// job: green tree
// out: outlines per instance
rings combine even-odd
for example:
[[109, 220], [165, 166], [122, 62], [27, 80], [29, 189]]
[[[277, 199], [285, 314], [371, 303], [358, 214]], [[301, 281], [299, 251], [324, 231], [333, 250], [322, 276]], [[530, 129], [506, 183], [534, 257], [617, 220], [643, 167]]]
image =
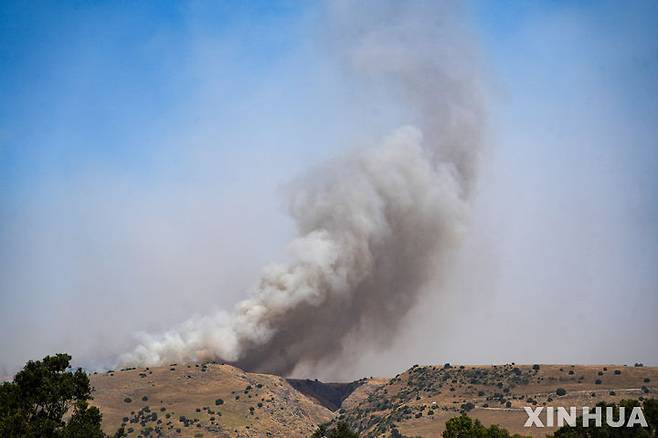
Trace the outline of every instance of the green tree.
[[315, 432], [312, 436], [312, 438], [359, 438], [359, 434], [355, 431], [351, 430], [347, 423], [340, 421], [335, 427], [330, 429], [327, 425], [321, 425]]
[[[641, 404], [638, 400], [621, 400], [619, 405], [613, 404], [607, 404], [603, 402], [596, 404], [602, 408], [602, 413], [604, 418], [600, 427], [595, 427], [593, 420], [589, 422], [589, 427], [583, 427], [582, 417], [578, 417], [576, 421], [576, 426], [563, 426], [554, 433], [553, 438], [631, 438], [656, 437], [658, 424], [658, 401], [652, 399], [646, 400]], [[648, 427], [643, 429], [640, 425], [635, 425], [631, 428], [625, 426], [616, 428], [610, 427], [605, 420], [606, 407], [613, 407], [613, 416], [615, 419], [619, 418], [619, 406], [625, 407], [625, 413], [627, 421], [633, 407], [642, 407]]]
[[481, 424], [479, 420], [473, 420], [465, 414], [452, 418], [446, 422], [446, 430], [442, 433], [443, 438], [522, 438], [521, 436], [516, 434], [512, 435], [505, 429], [497, 425], [492, 425], [487, 428]]
[[[47, 356], [41, 361], [28, 361], [23, 370], [17, 373], [12, 382], [5, 382], [0, 387], [0, 437], [51, 437], [72, 438], [83, 437], [96, 438], [104, 437], [101, 427], [102, 416], [98, 408], [89, 406], [88, 402], [91, 398], [91, 388], [88, 376], [80, 369], [73, 371], [69, 369], [71, 356], [64, 354], [58, 354], [54, 356]], [[66, 414], [69, 421], [63, 420]]]
[[446, 430], [442, 433], [443, 438], [484, 438], [488, 437], [487, 430], [477, 419], [474, 421], [468, 416], [462, 413], [462, 415], [449, 419], [446, 423]]

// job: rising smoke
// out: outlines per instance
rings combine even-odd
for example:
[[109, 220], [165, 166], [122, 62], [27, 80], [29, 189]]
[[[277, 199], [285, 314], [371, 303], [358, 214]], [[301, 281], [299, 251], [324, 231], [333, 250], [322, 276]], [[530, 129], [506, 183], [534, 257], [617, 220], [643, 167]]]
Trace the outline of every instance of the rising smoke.
[[164, 363], [221, 359], [251, 370], [290, 374], [298, 364], [313, 364], [341, 356], [347, 336], [379, 342], [393, 336], [408, 311], [417, 303], [427, 282], [441, 273], [440, 258], [458, 241], [466, 226], [482, 134], [484, 112], [475, 55], [467, 32], [459, 26], [459, 11], [451, 4], [400, 2], [353, 2], [338, 2], [327, 7], [327, 47], [345, 67], [345, 71], [359, 88], [386, 90], [409, 117], [383, 139], [311, 171], [292, 185], [290, 210], [299, 234], [289, 245], [290, 262], [267, 266], [250, 298], [240, 302], [232, 312], [193, 318], [160, 335], [144, 335], [139, 346], [121, 358], [124, 364], [156, 365]]

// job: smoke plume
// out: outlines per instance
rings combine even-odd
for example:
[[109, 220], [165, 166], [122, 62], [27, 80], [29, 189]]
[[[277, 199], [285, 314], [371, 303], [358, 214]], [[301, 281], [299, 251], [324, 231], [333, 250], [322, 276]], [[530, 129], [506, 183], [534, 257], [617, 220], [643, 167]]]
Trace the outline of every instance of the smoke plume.
[[245, 369], [290, 374], [299, 363], [313, 364], [340, 356], [348, 336], [375, 342], [389, 339], [421, 296], [421, 292], [430, 279], [441, 273], [440, 258], [458, 241], [465, 228], [481, 142], [484, 112], [475, 53], [467, 31], [460, 27], [459, 12], [452, 4], [354, 1], [334, 3], [327, 8], [326, 46], [345, 67], [345, 71], [358, 89], [384, 91], [400, 106], [401, 124], [388, 135], [309, 172], [291, 185], [290, 210], [299, 234], [289, 245], [289, 261], [266, 267], [254, 291], [232, 311], [193, 318], [160, 335], [144, 335], [141, 344], [121, 358], [124, 363], [146, 365], [215, 359], [230, 361]]

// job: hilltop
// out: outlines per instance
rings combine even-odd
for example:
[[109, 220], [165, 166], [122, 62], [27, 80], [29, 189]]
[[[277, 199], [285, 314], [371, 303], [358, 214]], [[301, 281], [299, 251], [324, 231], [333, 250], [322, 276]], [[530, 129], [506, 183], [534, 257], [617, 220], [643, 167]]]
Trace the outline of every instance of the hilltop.
[[448, 419], [461, 413], [477, 418], [485, 425], [499, 424], [512, 432], [543, 437], [555, 429], [523, 429], [526, 416], [522, 406], [592, 406], [598, 402], [655, 397], [658, 367], [594, 365], [449, 365], [415, 366], [391, 378], [370, 378], [348, 383], [328, 383], [307, 379], [286, 379], [273, 375], [249, 373], [230, 365], [209, 363], [192, 365], [171, 364], [167, 367], [127, 369], [92, 375], [94, 403], [102, 409], [106, 433], [113, 432], [123, 424], [131, 437], [140, 435], [163, 436], [276, 437], [309, 437], [321, 423], [343, 421], [366, 437], [389, 437], [396, 431], [410, 437], [439, 437]]
[[115, 432], [122, 424], [133, 437], [143, 431], [166, 436], [271, 437], [309, 436], [320, 424], [331, 420], [334, 415], [330, 410], [295, 390], [284, 378], [272, 375], [248, 373], [229, 365], [209, 363], [200, 365], [172, 365], [167, 367], [128, 369], [92, 375], [91, 382], [94, 387], [94, 404], [102, 409], [104, 430], [108, 433]]

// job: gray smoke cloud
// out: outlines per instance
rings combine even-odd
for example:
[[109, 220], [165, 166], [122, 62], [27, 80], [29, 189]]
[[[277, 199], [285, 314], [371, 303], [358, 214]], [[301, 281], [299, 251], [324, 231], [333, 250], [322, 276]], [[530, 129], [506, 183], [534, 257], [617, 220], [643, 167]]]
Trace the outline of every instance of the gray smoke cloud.
[[476, 52], [466, 29], [460, 28], [459, 9], [453, 4], [430, 2], [355, 2], [333, 2], [327, 9], [326, 41], [360, 91], [386, 93], [399, 105], [403, 123], [388, 135], [309, 172], [290, 186], [290, 210], [299, 234], [288, 246], [288, 262], [267, 266], [249, 298], [237, 304], [234, 311], [193, 318], [162, 334], [142, 336], [140, 345], [120, 358], [123, 364], [146, 365], [215, 359], [229, 361], [249, 370], [290, 374], [299, 364], [313, 364], [341, 356], [348, 336], [377, 343], [392, 337], [410, 309], [417, 304], [428, 281], [441, 272], [441, 259], [465, 231], [482, 140], [484, 109]]

